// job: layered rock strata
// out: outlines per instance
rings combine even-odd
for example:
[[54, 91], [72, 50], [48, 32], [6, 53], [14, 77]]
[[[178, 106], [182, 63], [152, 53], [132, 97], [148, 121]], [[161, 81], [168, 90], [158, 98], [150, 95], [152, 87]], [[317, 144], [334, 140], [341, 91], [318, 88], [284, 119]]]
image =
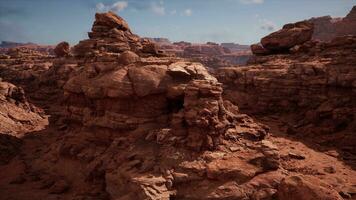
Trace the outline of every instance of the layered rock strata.
[[257, 56], [250, 60], [250, 65], [245, 67], [221, 69], [217, 74], [218, 80], [226, 85], [223, 96], [238, 105], [241, 109], [251, 114], [275, 114], [280, 115], [287, 114], [292, 115], [283, 119], [288, 134], [303, 136], [317, 143], [331, 147], [335, 146], [344, 153], [344, 159], [349, 160], [356, 152], [354, 146], [356, 139], [352, 133], [355, 129], [355, 119], [356, 103], [355, 94], [356, 74], [355, 61], [356, 36], [345, 36], [336, 38], [330, 42], [321, 42], [309, 40], [303, 44], [294, 46], [289, 54], [284, 54]]
[[18, 137], [21, 137], [25, 133], [34, 131], [39, 130], [44, 127], [47, 123], [46, 119], [41, 110], [37, 108], [33, 105], [28, 102], [25, 96], [24, 91], [21, 87], [17, 87], [11, 83], [5, 82], [0, 81], [0, 134], [6, 134]]

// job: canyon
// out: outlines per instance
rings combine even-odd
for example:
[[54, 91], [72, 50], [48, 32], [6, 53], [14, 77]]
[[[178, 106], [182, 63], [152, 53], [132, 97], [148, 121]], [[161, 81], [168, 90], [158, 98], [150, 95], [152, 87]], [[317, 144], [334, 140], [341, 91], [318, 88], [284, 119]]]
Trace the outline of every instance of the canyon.
[[142, 38], [132, 32], [128, 23], [113, 12], [97, 13], [89, 37], [72, 47], [65, 41], [48, 49], [20, 46], [3, 50], [0, 55], [0, 199], [64, 199], [87, 200], [109, 199], [122, 200], [136, 199], [155, 200], [183, 199], [238, 200], [329, 200], [356, 199], [356, 35], [351, 33], [356, 7], [348, 15], [336, 24], [348, 23], [348, 30], [333, 32], [323, 30], [324, 17], [284, 25], [282, 29], [263, 37], [260, 43], [251, 45], [251, 50], [245, 46], [229, 43], [192, 44], [185, 42], [171, 43], [168, 39], [156, 38]]
[[192, 43], [183, 41], [171, 43], [168, 39], [164, 38], [146, 38], [156, 43], [159, 49], [167, 53], [193, 61], [202, 63], [206, 67], [212, 70], [220, 67], [224, 67], [234, 65], [245, 65], [252, 54], [249, 45], [242, 45], [234, 43], [223, 43], [219, 44], [212, 42], [208, 42], [204, 44]]

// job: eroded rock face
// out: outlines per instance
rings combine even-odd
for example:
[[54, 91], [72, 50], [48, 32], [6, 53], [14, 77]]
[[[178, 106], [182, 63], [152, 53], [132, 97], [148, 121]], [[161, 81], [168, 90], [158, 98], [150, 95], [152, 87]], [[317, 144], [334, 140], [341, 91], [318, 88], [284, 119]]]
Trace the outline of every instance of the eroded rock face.
[[290, 135], [324, 144], [330, 148], [337, 147], [347, 159], [356, 152], [354, 146], [356, 139], [352, 133], [355, 129], [355, 111], [356, 107], [355, 90], [356, 77], [355, 56], [356, 36], [346, 36], [336, 38], [330, 42], [320, 42], [312, 41], [296, 46], [292, 54], [284, 54], [264, 56], [256, 56], [249, 66], [237, 68], [232, 67], [223, 69], [217, 72], [217, 79], [227, 86], [224, 91], [224, 97], [237, 104], [240, 109], [250, 114], [258, 114], [284, 116], [288, 114], [287, 122], [284, 126], [283, 130]]
[[[194, 199], [234, 197], [251, 195], [254, 190], [247, 192], [240, 186], [225, 186], [236, 188], [236, 192], [224, 192], [210, 184], [210, 180], [222, 180], [237, 179], [242, 183], [249, 181], [260, 171], [277, 170], [279, 165], [277, 160], [265, 150], [261, 141], [268, 136], [268, 127], [255, 122], [248, 116], [240, 113], [238, 108], [222, 98], [222, 85], [199, 63], [189, 62], [173, 57], [157, 57], [157, 53], [154, 49], [146, 50], [144, 40], [137, 40], [137, 46], [143, 45], [142, 50], [132, 49], [116, 53], [107, 49], [80, 63], [77, 70], [70, 75], [63, 88], [65, 93], [65, 118], [74, 124], [80, 124], [83, 130], [97, 130], [100, 134], [106, 132], [111, 133], [103, 141], [107, 149], [104, 157], [110, 157], [114, 155], [121, 155], [114, 161], [105, 160], [98, 170], [105, 175], [105, 180], [100, 177], [95, 176], [91, 178], [100, 182], [105, 181], [105, 191], [112, 199], [123, 198], [132, 198], [137, 195], [144, 199], [168, 199], [173, 197]], [[238, 144], [243, 141], [250, 143], [254, 148], [240, 150], [254, 156], [250, 159], [262, 160], [252, 164], [231, 154], [228, 155], [235, 161], [224, 166], [221, 155], [226, 154], [227, 150], [225, 145], [232, 143]], [[62, 155], [81, 160], [95, 160], [99, 158], [84, 156], [91, 145], [85, 142], [79, 147], [70, 141], [74, 140], [69, 138], [61, 147]], [[202, 192], [194, 194], [184, 185], [190, 185], [199, 180], [204, 182], [198, 186]], [[86, 139], [83, 135], [92, 134], [88, 133], [76, 134], [74, 141]], [[273, 160], [278, 164], [273, 168], [266, 168], [265, 164]], [[246, 166], [247, 172], [241, 172], [241, 166]], [[211, 154], [200, 155], [208, 150], [212, 151]], [[216, 193], [205, 193], [206, 188]], [[99, 22], [103, 26], [108, 27], [107, 23]], [[106, 40], [105, 34], [99, 38]], [[147, 145], [139, 145], [143, 140]], [[128, 33], [129, 29], [124, 28], [123, 31]], [[131, 149], [122, 153], [122, 149]], [[93, 52], [94, 47], [87, 52]], [[77, 155], [72, 152], [82, 152]], [[95, 22], [93, 28], [99, 24]], [[193, 160], [186, 160], [192, 156]], [[81, 55], [87, 55], [86, 51]], [[101, 20], [98, 16], [96, 21]], [[209, 171], [207, 176], [205, 170]], [[218, 149], [222, 149], [220, 154]]]
[[27, 47], [19, 47], [17, 48], [12, 48], [7, 50], [3, 57], [0, 56], [0, 77], [4, 80], [13, 83], [17, 84], [21, 82], [23, 83], [27, 83], [34, 80], [43, 72], [47, 70], [52, 66], [52, 62], [53, 56], [46, 51], [42, 51]]
[[57, 45], [54, 50], [55, 55], [58, 57], [64, 57], [69, 55], [70, 53], [70, 47], [69, 43], [65, 42], [62, 42], [58, 44]]
[[254, 45], [250, 45], [252, 46], [250, 47], [253, 54], [256, 55], [266, 55], [271, 54], [271, 51], [266, 49], [260, 44], [252, 44]]
[[[140, 62], [127, 65], [118, 65], [108, 71], [96, 71], [94, 66], [98, 67], [102, 63], [88, 63], [78, 75], [73, 77], [63, 86], [67, 95], [68, 117], [74, 120], [78, 120], [85, 126], [95, 126], [117, 130], [132, 130], [150, 123], [166, 123], [166, 126], [174, 125], [173, 134], [186, 137], [180, 142], [198, 150], [202, 148], [209, 149], [215, 148], [219, 143], [220, 138], [229, 127], [233, 127], [236, 122], [235, 116], [225, 109], [221, 97], [222, 89], [220, 84], [206, 70], [203, 66], [197, 63], [178, 62], [170, 63], [163, 59], [156, 60], [164, 63], [152, 65], [143, 63], [142, 57]], [[262, 138], [267, 134], [262, 128], [257, 138]], [[90, 105], [89, 101], [95, 104]]]
[[305, 21], [301, 22], [299, 22], [292, 24], [288, 24], [284, 25], [282, 29], [267, 36], [261, 39], [261, 42], [264, 48], [268, 49], [268, 50], [280, 52], [283, 51], [288, 51], [288, 50], [296, 45], [299, 45], [304, 43], [308, 41], [312, 38], [313, 30], [313, 24]]
[[302, 176], [292, 176], [286, 178], [282, 180], [279, 186], [278, 193], [278, 198], [281, 200], [297, 200], [301, 199], [306, 200], [313, 200], [317, 199], [330, 200], [341, 200], [343, 199], [336, 191], [332, 189], [332, 187], [314, 177]]
[[140, 41], [140, 38], [136, 35], [132, 33], [126, 21], [120, 17], [116, 16], [112, 11], [107, 13], [97, 13], [95, 16], [95, 21], [92, 28], [92, 32], [88, 33], [90, 39], [79, 42], [79, 44], [74, 47], [74, 55], [78, 57], [94, 57], [102, 53], [108, 53], [106, 57], [112, 57], [112, 58], [125, 51], [130, 51], [134, 52], [138, 54], [158, 54], [157, 50], [153, 43], [148, 40]]
[[183, 58], [188, 59], [195, 62], [200, 62], [206, 67], [213, 69], [226, 66], [235, 65], [241, 65], [245, 64], [251, 55], [248, 45], [242, 45], [231, 43], [225, 43], [219, 44], [211, 42], [208, 42], [204, 44], [193, 44], [186, 42], [179, 42], [171, 43], [168, 39], [168, 41], [163, 38], [147, 38], [147, 39], [156, 43], [159, 50], [164, 51], [168, 55], [172, 55]]
[[23, 89], [12, 84], [5, 82], [0, 82], [0, 134], [6, 134], [16, 136], [18, 137], [23, 136], [24, 133], [39, 130], [46, 125], [46, 119], [41, 114], [41, 110], [37, 108], [28, 102], [24, 94]]

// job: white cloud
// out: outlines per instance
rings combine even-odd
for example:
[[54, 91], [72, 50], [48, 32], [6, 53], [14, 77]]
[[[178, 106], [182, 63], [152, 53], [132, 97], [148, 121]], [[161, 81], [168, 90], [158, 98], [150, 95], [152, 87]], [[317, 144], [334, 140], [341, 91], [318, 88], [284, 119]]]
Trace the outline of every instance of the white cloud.
[[193, 12], [191, 9], [188, 9], [184, 10], [183, 14], [186, 16], [190, 16], [194, 13]]
[[277, 27], [275, 23], [271, 21], [266, 19], [262, 19], [261, 21], [260, 19], [261, 24], [260, 28], [263, 30], [269, 31], [269, 32], [273, 31], [277, 29]]
[[97, 11], [100, 11], [101, 12], [106, 10], [106, 6], [102, 3], [101, 2], [97, 4], [96, 7]]
[[128, 2], [124, 1], [119, 1], [115, 3], [111, 6], [111, 10], [116, 11], [114, 12], [119, 12], [123, 10], [128, 7]]
[[106, 4], [99, 2], [96, 6], [97, 11], [102, 12], [106, 12], [111, 11], [118, 12], [122, 11], [126, 8], [128, 7], [128, 2], [126, 1], [118, 1], [110, 5], [104, 5]]
[[260, 4], [264, 3], [264, 0], [240, 0], [241, 3], [246, 4]]
[[177, 14], [177, 10], [173, 10], [169, 13], [172, 15], [176, 15]]
[[152, 12], [158, 15], [163, 15], [161, 16], [165, 15], [166, 11], [165, 12], [165, 8], [163, 4], [163, 1], [158, 2], [160, 3], [152, 2], [150, 9]]

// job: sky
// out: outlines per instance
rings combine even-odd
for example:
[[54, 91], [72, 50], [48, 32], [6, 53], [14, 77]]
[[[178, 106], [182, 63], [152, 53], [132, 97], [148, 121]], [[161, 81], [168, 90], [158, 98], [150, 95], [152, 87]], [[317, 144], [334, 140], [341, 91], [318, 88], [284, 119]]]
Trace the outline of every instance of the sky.
[[344, 17], [356, 3], [356, 0], [118, 0], [0, 0], [0, 41], [31, 42], [42, 44], [56, 44], [62, 41], [67, 41], [74, 45], [84, 39], [88, 38], [87, 33], [91, 28], [96, 12], [113, 11], [125, 19], [129, 24], [133, 32], [143, 37], [163, 37], [168, 38], [172, 41], [186, 41], [198, 43], [204, 43], [208, 41], [217, 42], [233, 42], [241, 44], [250, 44], [258, 42], [264, 36], [279, 29], [285, 24], [315, 17], [329, 15], [335, 17]]

